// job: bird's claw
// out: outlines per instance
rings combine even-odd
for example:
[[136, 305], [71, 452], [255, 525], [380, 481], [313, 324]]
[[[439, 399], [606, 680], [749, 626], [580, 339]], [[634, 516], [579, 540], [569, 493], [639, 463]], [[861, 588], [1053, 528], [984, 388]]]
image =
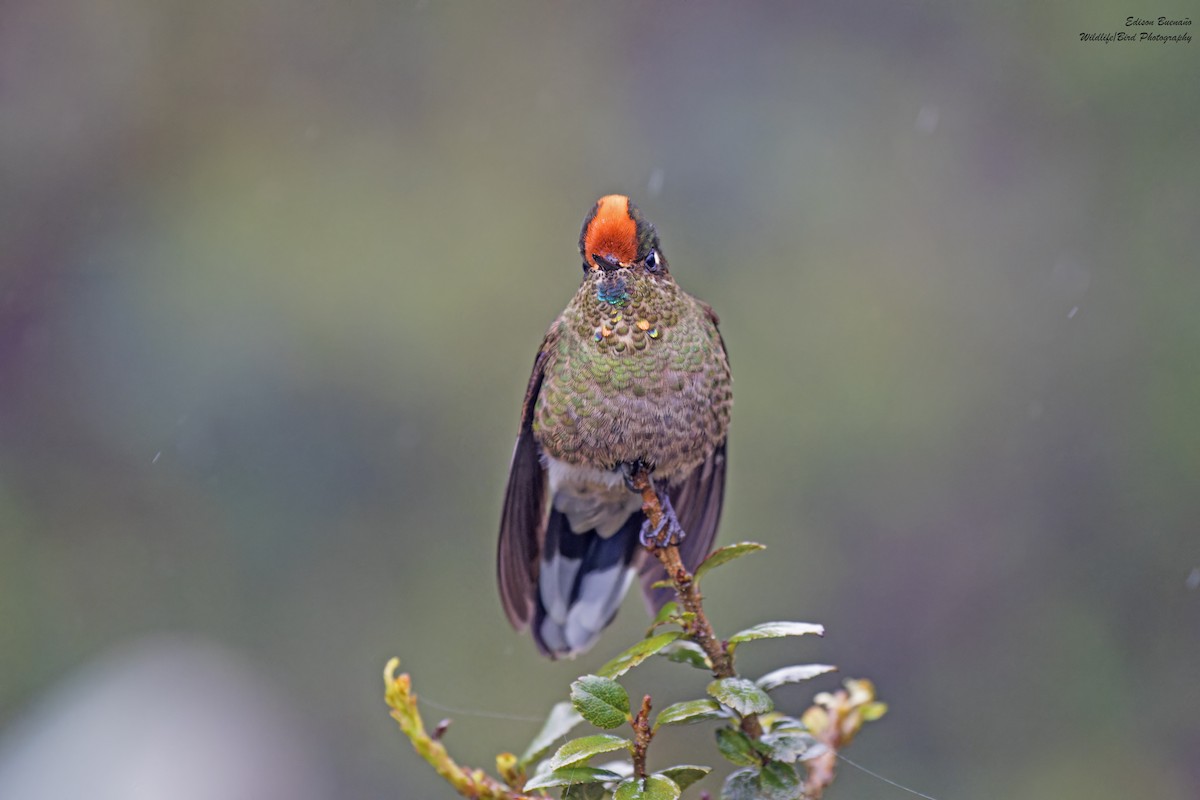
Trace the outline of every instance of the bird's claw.
[[644, 547], [662, 548], [681, 544], [686, 535], [681, 526], [668, 496], [662, 493], [659, 497], [662, 511], [658, 526], [652, 528], [650, 520], [646, 519], [643, 523], [640, 533], [640, 541]]

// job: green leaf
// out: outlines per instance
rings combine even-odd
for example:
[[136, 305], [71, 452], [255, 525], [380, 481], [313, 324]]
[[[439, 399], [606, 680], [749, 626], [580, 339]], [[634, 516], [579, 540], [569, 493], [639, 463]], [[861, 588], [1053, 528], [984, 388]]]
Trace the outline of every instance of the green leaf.
[[598, 734], [572, 740], [561, 746], [549, 760], [548, 764], [551, 770], [555, 770], [585, 761], [595, 755], [624, 748], [632, 750], [632, 742], [622, 737], [606, 734]]
[[598, 673], [601, 677], [610, 678], [615, 678], [622, 675], [679, 638], [683, 635], [681, 631], [668, 631], [651, 638], [645, 639], [625, 651], [603, 666]]
[[561, 701], [552, 708], [543, 726], [519, 760], [519, 765], [524, 766], [535, 762], [544, 756], [553, 746], [556, 741], [570, 732], [574, 727], [584, 720], [574, 709], [569, 701]]
[[759, 797], [763, 800], [799, 800], [802, 795], [802, 787], [798, 776], [794, 768], [789, 764], [771, 761], [764, 766], [758, 778], [759, 788]]
[[648, 631], [647, 636], [660, 626], [671, 623], [673, 618], [678, 612], [679, 607], [677, 601], [669, 601], [663, 605], [654, 618]]
[[594, 675], [586, 675], [571, 683], [571, 700], [574, 707], [584, 719], [603, 729], [615, 728], [626, 722], [629, 717], [630, 705], [629, 698], [625, 690], [614, 680]]
[[611, 771], [584, 766], [582, 767], [572, 767], [555, 770], [535, 776], [526, 783], [524, 789], [527, 791], [579, 784], [607, 782], [620, 779], [620, 775]]
[[610, 794], [603, 783], [591, 782], [593, 783], [578, 783], [570, 785], [564, 788], [562, 794], [562, 800], [605, 800]]
[[760, 716], [760, 721], [763, 725], [765, 730], [772, 732], [781, 732], [785, 731], [794, 732], [804, 732], [806, 729], [799, 719], [776, 712], [771, 712], [767, 714]]
[[801, 682], [823, 674], [837, 670], [836, 666], [820, 664], [809, 664], [785, 667], [775, 670], [759, 678], [755, 683], [761, 688], [768, 691], [785, 684]]
[[643, 779], [631, 778], [621, 782], [614, 791], [613, 800], [678, 800], [681, 794], [681, 788], [672, 780], [663, 774], [653, 774]]
[[681, 795], [681, 788], [672, 778], [661, 773], [655, 773], [648, 776], [645, 780], [645, 795], [648, 800], [677, 800]]
[[701, 576], [715, 568], [745, 555], [766, 549], [764, 545], [752, 542], [742, 542], [720, 548], [712, 552], [696, 569], [693, 576], [693, 580], [698, 582]]
[[812, 761], [830, 752], [828, 746], [819, 742], [815, 742], [804, 754], [800, 760], [806, 762]]
[[618, 757], [618, 759], [596, 764], [594, 766], [617, 773], [622, 779], [633, 776], [633, 765], [631, 759]]
[[731, 773], [725, 780], [720, 797], [724, 800], [757, 800], [759, 788], [758, 776], [760, 771], [755, 768], [746, 768]]
[[750, 680], [735, 677], [716, 680], [710, 683], [707, 688], [707, 693], [742, 716], [765, 713], [773, 709], [773, 700]]
[[727, 727], [717, 728], [716, 735], [719, 752], [730, 762], [740, 766], [758, 766], [761, 760], [749, 737], [742, 731]]
[[[683, 625], [695, 619], [695, 613], [688, 611], [680, 611], [678, 601], [669, 601], [659, 610], [646, 634], [647, 639], [658, 627], [668, 624], [678, 624]], [[654, 586], [658, 586], [657, 582]], [[665, 588], [669, 588], [669, 584]]]
[[764, 733], [760, 741], [769, 747], [771, 760], [793, 763], [801, 758], [816, 741], [810, 734], [797, 732]]
[[880, 702], [873, 702], [861, 706], [861, 713], [863, 721], [872, 721], [877, 720], [886, 714], [888, 707], [886, 703]]
[[711, 767], [694, 765], [677, 765], [661, 771], [661, 773], [676, 783], [682, 792], [711, 772]]
[[682, 639], [674, 642], [659, 652], [673, 662], [686, 664], [709, 672], [712, 668], [712, 664], [700, 646], [691, 641]]
[[665, 579], [654, 582], [651, 586], [650, 589], [671, 589], [675, 587], [672, 581], [668, 579]]
[[719, 704], [709, 699], [705, 698], [677, 703], [664, 708], [658, 715], [654, 724], [655, 729], [663, 725], [691, 724], [724, 716]]
[[737, 633], [728, 640], [731, 653], [738, 643], [759, 639], [776, 638], [813, 634], [824, 636], [824, 629], [822, 625], [809, 623], [791, 622], [768, 622], [756, 625]]

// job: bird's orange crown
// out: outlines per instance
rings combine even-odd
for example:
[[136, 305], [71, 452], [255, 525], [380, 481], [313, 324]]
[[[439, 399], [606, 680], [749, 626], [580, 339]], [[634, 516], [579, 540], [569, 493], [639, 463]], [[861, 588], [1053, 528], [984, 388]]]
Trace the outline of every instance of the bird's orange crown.
[[636, 260], [639, 255], [639, 227], [635, 209], [626, 196], [614, 194], [600, 198], [585, 221], [581, 237], [581, 254], [591, 269], [600, 269], [595, 260], [596, 255], [608, 256], [627, 264]]

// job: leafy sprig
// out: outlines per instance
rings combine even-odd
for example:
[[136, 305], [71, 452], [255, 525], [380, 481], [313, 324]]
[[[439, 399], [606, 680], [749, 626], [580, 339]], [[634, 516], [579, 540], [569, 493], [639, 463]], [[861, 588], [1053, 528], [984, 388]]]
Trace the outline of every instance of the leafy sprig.
[[[685, 567], [675, 546], [649, 547], [665, 568], [677, 598], [662, 607], [642, 640], [610, 660], [594, 675], [584, 675], [571, 684], [570, 701], [555, 705], [542, 728], [520, 758], [506, 752], [496, 757], [500, 781], [479, 770], [458, 766], [439, 741], [439, 730], [429, 735], [421, 720], [408, 674], [394, 675], [399, 661], [392, 659], [385, 672], [386, 698], [392, 714], [419, 754], [463, 796], [485, 800], [529, 800], [555, 790], [565, 800], [675, 800], [712, 770], [709, 766], [679, 765], [652, 772], [647, 770], [647, 752], [661, 728], [714, 721], [717, 752], [737, 768], [724, 779], [721, 800], [817, 800], [834, 779], [837, 753], [850, 744], [865, 723], [882, 717], [887, 706], [876, 700], [874, 685], [868, 680], [845, 680], [843, 690], [816, 694], [813, 705], [797, 718], [777, 712], [770, 692], [783, 685], [802, 682], [837, 669], [829, 664], [804, 664], [781, 667], [753, 681], [735, 672], [735, 652], [740, 645], [762, 639], [824, 634], [823, 626], [811, 623], [779, 621], [760, 623], [721, 640], [711, 625], [703, 607], [699, 581], [710, 572], [741, 557], [765, 549], [762, 544], [743, 542], [715, 550], [693, 573]], [[655, 655], [711, 672], [705, 695], [668, 706], [652, 718], [651, 696], [646, 695], [636, 710], [619, 680]], [[648, 474], [641, 471], [631, 482], [643, 494], [643, 511], [656, 529], [663, 513]], [[629, 726], [629, 736], [595, 732], [555, 745], [584, 721], [606, 732]], [[621, 759], [594, 766], [592, 758], [615, 755]]]

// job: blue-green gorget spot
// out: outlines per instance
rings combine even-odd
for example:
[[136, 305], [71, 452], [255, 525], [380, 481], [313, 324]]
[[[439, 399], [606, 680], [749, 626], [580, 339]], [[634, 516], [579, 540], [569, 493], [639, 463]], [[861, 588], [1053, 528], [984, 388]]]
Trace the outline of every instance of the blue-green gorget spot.
[[626, 291], [625, 282], [621, 277], [610, 281], [601, 281], [598, 287], [597, 294], [599, 300], [614, 306], [623, 306], [627, 304], [629, 300], [629, 296]]

